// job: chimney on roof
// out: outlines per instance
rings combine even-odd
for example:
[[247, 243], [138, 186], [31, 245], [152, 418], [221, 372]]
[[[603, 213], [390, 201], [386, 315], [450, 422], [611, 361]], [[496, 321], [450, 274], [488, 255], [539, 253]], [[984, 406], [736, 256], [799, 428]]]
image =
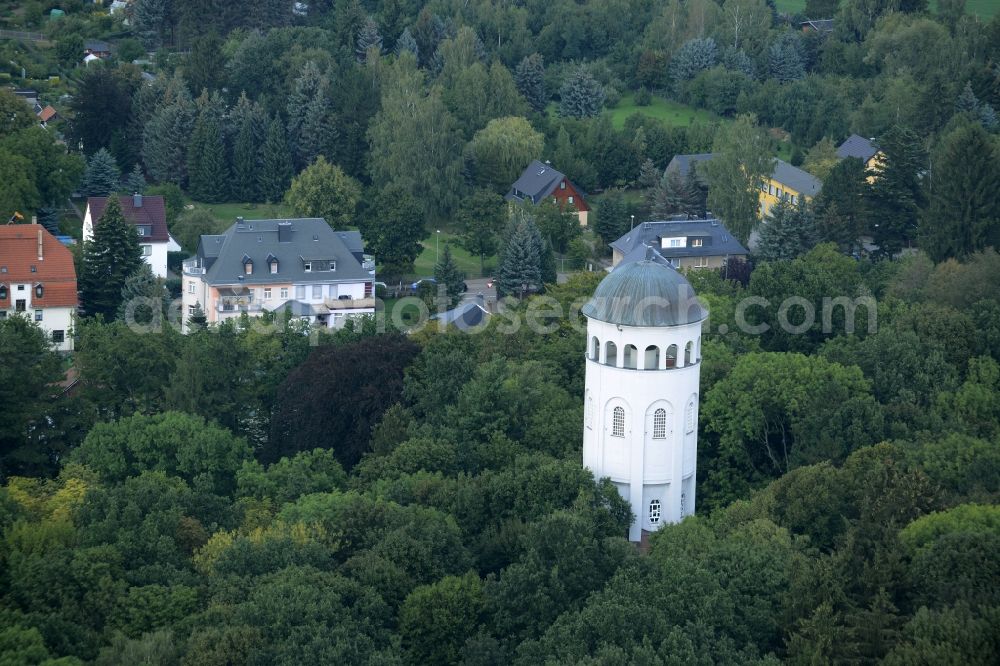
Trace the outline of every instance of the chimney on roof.
[[289, 221], [283, 221], [278, 223], [278, 239], [279, 243], [291, 242], [292, 230], [292, 223]]
[[137, 192], [133, 194], [133, 206], [136, 208], [141, 208], [143, 204], [143, 195]]
[[37, 256], [39, 261], [43, 260], [43, 231], [40, 227], [37, 231]]

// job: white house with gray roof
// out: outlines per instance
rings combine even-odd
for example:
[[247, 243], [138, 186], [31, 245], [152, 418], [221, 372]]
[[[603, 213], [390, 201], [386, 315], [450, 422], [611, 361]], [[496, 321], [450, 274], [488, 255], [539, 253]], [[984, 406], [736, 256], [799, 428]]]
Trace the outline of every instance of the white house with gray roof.
[[345, 319], [375, 313], [373, 260], [362, 254], [361, 236], [356, 232], [335, 232], [321, 217], [283, 220], [238, 220], [222, 234], [202, 236], [195, 256], [185, 261], [183, 267], [184, 331], [191, 313], [200, 305], [210, 323], [218, 323], [245, 313], [256, 317], [265, 312], [290, 312], [314, 325], [332, 328], [342, 326]]

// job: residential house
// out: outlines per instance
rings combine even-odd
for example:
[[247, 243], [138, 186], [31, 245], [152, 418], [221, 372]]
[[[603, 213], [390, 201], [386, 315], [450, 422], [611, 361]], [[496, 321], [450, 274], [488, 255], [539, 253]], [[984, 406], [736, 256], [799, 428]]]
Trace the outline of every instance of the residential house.
[[84, 54], [88, 56], [91, 55], [103, 59], [111, 56], [111, 46], [106, 42], [98, 40], [86, 40], [84, 43]]
[[[859, 159], [863, 162], [866, 170], [874, 172], [880, 171], [884, 162], [884, 153], [878, 148], [874, 138], [868, 139], [852, 133], [837, 149], [836, 154], [841, 159], [852, 157]], [[874, 182], [874, 175], [869, 175], [867, 179], [869, 183]]]
[[47, 334], [58, 351], [73, 351], [72, 326], [78, 302], [76, 275], [71, 251], [39, 224], [0, 225], [0, 318], [17, 315], [31, 317]]
[[183, 298], [184, 326], [197, 305], [201, 307], [210, 323], [217, 323], [244, 314], [258, 316], [265, 312], [290, 312], [314, 325], [331, 328], [341, 327], [347, 318], [375, 313], [374, 277], [357, 257], [348, 243], [357, 249], [352, 232], [334, 232], [322, 218], [251, 220], [238, 220], [222, 234], [202, 236], [195, 256], [185, 261], [183, 267]]
[[506, 196], [506, 200], [517, 203], [527, 202], [536, 205], [548, 197], [565, 207], [570, 207], [575, 210], [581, 226], [586, 226], [590, 209], [583, 192], [562, 173], [552, 167], [550, 163], [533, 160], [515, 182]]
[[47, 128], [48, 123], [56, 119], [58, 115], [56, 109], [50, 105], [48, 105], [36, 112], [38, 118], [41, 126]]
[[814, 32], [824, 36], [832, 33], [834, 29], [834, 19], [815, 19], [801, 22], [800, 25], [802, 32]]
[[[759, 210], [761, 217], [766, 216], [774, 204], [783, 199], [796, 203], [801, 199], [810, 200], [818, 194], [822, 187], [822, 181], [807, 172], [779, 159], [775, 159], [771, 175], [761, 183], [759, 199]], [[697, 165], [714, 159], [715, 153], [704, 153], [702, 154], [676, 155], [667, 166], [667, 171], [675, 170], [686, 177], [691, 168], [695, 168], [696, 177], [700, 173]], [[701, 182], [707, 184], [705, 180], [699, 176]]]
[[484, 325], [491, 314], [486, 308], [483, 294], [479, 292], [474, 299], [464, 301], [452, 309], [442, 313], [432, 315], [429, 319], [439, 321], [443, 327], [452, 325], [465, 333]]
[[13, 91], [14, 95], [18, 97], [34, 109], [39, 103], [39, 99], [38, 92], [32, 89], [14, 89]]
[[612, 251], [612, 266], [646, 258], [647, 250], [651, 248], [662, 260], [675, 268], [718, 268], [724, 266], [730, 257], [746, 257], [749, 251], [716, 219], [710, 217], [703, 219], [678, 218], [644, 222], [610, 244]]
[[[166, 221], [165, 203], [162, 196], [147, 196], [136, 194], [131, 196], [123, 196], [119, 199], [125, 219], [136, 227], [144, 259], [151, 267], [154, 275], [165, 278], [167, 274], [167, 266], [168, 252], [180, 251], [180, 246], [169, 234]], [[107, 205], [107, 197], [89, 197], [87, 203], [83, 226], [83, 240], [88, 241], [93, 238], [95, 223], [99, 223]]]

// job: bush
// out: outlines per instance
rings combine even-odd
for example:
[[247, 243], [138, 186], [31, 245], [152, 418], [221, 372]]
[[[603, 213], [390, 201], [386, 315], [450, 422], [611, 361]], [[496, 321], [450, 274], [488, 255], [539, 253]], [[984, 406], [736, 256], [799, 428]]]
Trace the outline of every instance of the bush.
[[652, 100], [652, 94], [645, 86], [641, 86], [636, 92], [634, 96], [634, 101], [637, 106], [643, 106], [641, 107], [649, 106]]

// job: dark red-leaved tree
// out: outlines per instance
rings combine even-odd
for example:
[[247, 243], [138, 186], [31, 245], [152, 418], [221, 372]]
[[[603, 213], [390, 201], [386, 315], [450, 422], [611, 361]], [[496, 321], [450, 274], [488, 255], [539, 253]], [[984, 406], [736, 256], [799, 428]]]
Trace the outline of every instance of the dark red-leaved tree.
[[332, 449], [339, 462], [348, 470], [357, 463], [370, 444], [372, 428], [391, 405], [401, 400], [404, 370], [418, 353], [420, 347], [400, 334], [371, 336], [350, 344], [320, 347], [314, 350], [303, 363], [292, 371], [279, 388], [272, 418], [269, 442], [259, 453], [264, 462], [272, 462], [300, 451], [321, 448]]

